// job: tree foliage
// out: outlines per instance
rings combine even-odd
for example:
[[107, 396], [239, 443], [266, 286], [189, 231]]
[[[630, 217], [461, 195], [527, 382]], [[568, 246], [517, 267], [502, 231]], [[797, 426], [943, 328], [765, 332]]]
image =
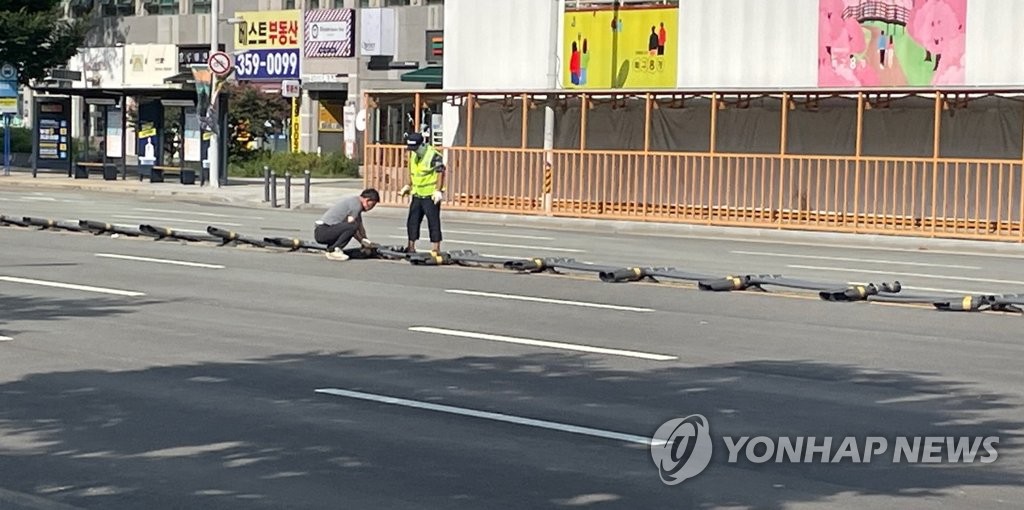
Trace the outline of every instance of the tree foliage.
[[61, 0], [0, 0], [0, 61], [12, 63], [19, 69], [21, 83], [26, 84], [32, 79], [39, 79], [45, 76], [47, 69], [65, 65], [77, 52], [84, 40], [87, 26], [79, 21], [64, 18]]
[[285, 120], [290, 116], [290, 101], [277, 94], [266, 93], [252, 84], [241, 82], [229, 82], [221, 93], [230, 93], [228, 120], [231, 135], [230, 154], [232, 161], [242, 161], [252, 159], [258, 156], [260, 151], [249, 148], [250, 141], [260, 141], [262, 146], [268, 139], [269, 135], [280, 133], [285, 124]]

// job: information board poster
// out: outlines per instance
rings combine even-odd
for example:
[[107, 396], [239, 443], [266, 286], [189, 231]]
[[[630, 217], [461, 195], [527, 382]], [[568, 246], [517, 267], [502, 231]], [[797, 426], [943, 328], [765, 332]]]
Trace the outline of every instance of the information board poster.
[[36, 159], [38, 167], [42, 168], [63, 169], [70, 169], [72, 150], [71, 146], [70, 125], [71, 107], [69, 99], [39, 99], [37, 103], [36, 122]]
[[237, 25], [235, 45], [236, 78], [240, 80], [263, 81], [277, 81], [300, 78], [300, 50], [301, 46], [300, 29], [302, 19], [301, 10], [282, 10], [280, 11], [262, 11], [238, 12], [235, 16], [245, 21]]

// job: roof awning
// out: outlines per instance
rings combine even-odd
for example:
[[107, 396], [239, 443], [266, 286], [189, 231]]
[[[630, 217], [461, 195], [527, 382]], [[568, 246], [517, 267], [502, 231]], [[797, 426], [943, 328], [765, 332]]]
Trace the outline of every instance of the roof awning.
[[159, 97], [163, 99], [195, 99], [196, 93], [194, 89], [188, 89], [169, 87], [163, 88], [155, 87], [151, 88], [139, 87], [115, 88], [95, 88], [43, 86], [32, 88], [35, 93], [41, 95], [59, 95], [98, 99], [125, 96], [140, 96]]
[[418, 82], [432, 85], [443, 86], [443, 67], [439, 66], [431, 66], [405, 73], [401, 75], [401, 81], [406, 82]]
[[187, 84], [192, 83], [195, 81], [192, 71], [186, 71], [184, 72], [180, 72], [172, 76], [165, 78], [164, 82], [170, 84]]

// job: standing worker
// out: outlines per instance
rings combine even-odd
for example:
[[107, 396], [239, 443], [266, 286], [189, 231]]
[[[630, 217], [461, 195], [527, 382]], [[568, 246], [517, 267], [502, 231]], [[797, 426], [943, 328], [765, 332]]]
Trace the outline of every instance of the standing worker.
[[416, 241], [418, 241], [423, 218], [427, 218], [430, 241], [433, 245], [433, 251], [440, 252], [442, 237], [440, 214], [441, 202], [444, 197], [444, 176], [445, 168], [442, 156], [433, 146], [425, 143], [423, 135], [419, 133], [411, 133], [407, 139], [407, 150], [411, 151], [409, 159], [410, 184], [404, 185], [399, 194], [403, 196], [411, 194], [411, 202], [407, 222], [408, 244], [407, 253], [414, 253]]
[[379, 194], [375, 189], [369, 188], [364, 190], [358, 195], [352, 195], [341, 200], [329, 209], [315, 222], [314, 237], [317, 242], [327, 246], [326, 257], [331, 260], [343, 261], [349, 258], [342, 250], [354, 237], [365, 248], [372, 248], [376, 245], [367, 239], [362, 217], [362, 213], [372, 210], [380, 200]]

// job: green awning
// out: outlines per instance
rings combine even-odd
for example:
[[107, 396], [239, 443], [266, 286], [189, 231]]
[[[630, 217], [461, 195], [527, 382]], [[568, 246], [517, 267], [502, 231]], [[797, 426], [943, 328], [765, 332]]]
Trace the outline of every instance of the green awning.
[[430, 66], [405, 73], [401, 75], [401, 81], [406, 82], [419, 82], [431, 85], [443, 86], [443, 67], [439, 66]]

